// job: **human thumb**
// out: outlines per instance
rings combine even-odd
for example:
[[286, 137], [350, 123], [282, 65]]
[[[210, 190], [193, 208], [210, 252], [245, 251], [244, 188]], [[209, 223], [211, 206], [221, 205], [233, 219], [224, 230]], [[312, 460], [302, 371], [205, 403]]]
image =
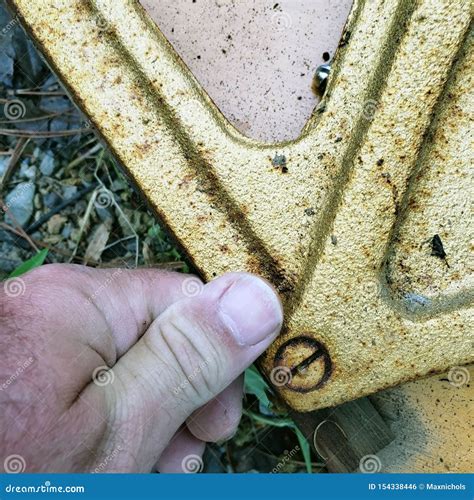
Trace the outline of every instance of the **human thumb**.
[[195, 277], [193, 296], [177, 301], [166, 309], [151, 325], [143, 336], [114, 366], [115, 383], [106, 387], [109, 391], [107, 399], [114, 429], [122, 436], [139, 432], [141, 439], [141, 448], [134, 452], [150, 457], [146, 461], [152, 464], [174, 433], [190, 414], [216, 396], [245, 370], [270, 344], [279, 333], [283, 319], [282, 307], [277, 295], [271, 286], [262, 279], [247, 273], [229, 273], [203, 286]]

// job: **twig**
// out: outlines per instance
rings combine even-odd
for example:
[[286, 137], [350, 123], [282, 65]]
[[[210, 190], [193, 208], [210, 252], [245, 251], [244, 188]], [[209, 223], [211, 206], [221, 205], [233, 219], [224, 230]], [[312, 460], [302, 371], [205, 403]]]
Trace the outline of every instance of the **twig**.
[[81, 199], [84, 196], [93, 190], [97, 187], [97, 183], [93, 183], [80, 191], [75, 195], [65, 200], [45, 214], [39, 218], [28, 227], [24, 230], [28, 235], [34, 232], [45, 223], [54, 215], [60, 212], [65, 208]]
[[[39, 249], [37, 246], [32, 240], [29, 236], [24, 230], [15, 217], [12, 213], [8, 213], [9, 216], [15, 226], [20, 233], [21, 235], [30, 245], [37, 253]], [[9, 208], [4, 202], [2, 198], [0, 196], [0, 206], [3, 211], [5, 214], [9, 212]]]
[[84, 160], [101, 150], [102, 146], [99, 142], [90, 149], [78, 157], [73, 160], [67, 165], [66, 170], [68, 170], [75, 167], [79, 164]]
[[67, 95], [63, 92], [59, 91], [37, 91], [25, 89], [18, 89], [14, 91], [13, 95], [19, 95], [38, 96], [65, 96]]
[[[50, 251], [68, 258], [70, 258], [72, 254], [68, 251], [61, 248], [55, 247], [50, 247], [47, 243], [31, 238], [32, 241], [40, 248], [46, 248]], [[24, 236], [17, 230], [11, 226], [3, 222], [0, 222], [0, 227], [18, 236], [23, 240]], [[100, 265], [98, 261], [90, 260], [89, 264], [96, 267]], [[29, 248], [29, 246], [25, 244], [19, 244], [23, 248]], [[83, 258], [79, 257], [74, 258], [78, 261], [83, 262]]]
[[12, 174], [20, 158], [30, 139], [24, 138], [20, 138], [17, 142], [13, 151], [9, 162], [0, 182], [0, 191], [2, 190], [8, 181]]
[[66, 130], [56, 132], [52, 131], [40, 132], [23, 130], [13, 129], [5, 129], [1, 128], [0, 131], [0, 135], [19, 137], [42, 138], [49, 138], [69, 136], [79, 134], [88, 134], [93, 132], [93, 130], [86, 128]]

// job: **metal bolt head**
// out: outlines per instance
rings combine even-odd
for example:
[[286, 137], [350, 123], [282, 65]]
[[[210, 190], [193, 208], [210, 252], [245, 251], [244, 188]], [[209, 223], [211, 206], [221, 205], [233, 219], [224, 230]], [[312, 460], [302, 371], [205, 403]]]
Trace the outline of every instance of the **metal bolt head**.
[[291, 376], [287, 377], [285, 385], [286, 388], [294, 391], [303, 393], [318, 389], [329, 379], [332, 371], [332, 363], [328, 352], [325, 346], [308, 335], [304, 335], [290, 340], [281, 346], [276, 353], [274, 360], [274, 369], [285, 368]]
[[323, 64], [318, 66], [315, 72], [314, 79], [315, 86], [317, 90], [321, 95], [325, 92], [331, 68], [331, 64]]

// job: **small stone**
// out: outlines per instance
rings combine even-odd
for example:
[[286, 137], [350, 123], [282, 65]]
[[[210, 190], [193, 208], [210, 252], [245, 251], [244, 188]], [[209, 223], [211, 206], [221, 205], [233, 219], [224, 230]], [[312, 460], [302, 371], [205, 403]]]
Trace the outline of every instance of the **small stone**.
[[63, 189], [63, 195], [66, 200], [71, 198], [76, 195], [78, 190], [76, 186], [65, 186]]
[[25, 182], [17, 185], [5, 198], [5, 204], [8, 209], [5, 219], [11, 223], [15, 220], [22, 226], [26, 224], [32, 216], [33, 210], [33, 200], [35, 192], [35, 185], [30, 182]]
[[43, 158], [40, 164], [40, 170], [43, 175], [49, 176], [53, 173], [54, 169], [54, 157], [50, 154], [46, 154]]
[[61, 234], [63, 238], [68, 239], [72, 233], [73, 227], [71, 223], [67, 223], [62, 230]]
[[48, 233], [53, 234], [59, 234], [65, 223], [67, 219], [63, 216], [59, 214], [54, 214], [49, 220], [47, 224], [47, 227]]
[[20, 171], [20, 176], [26, 179], [34, 181], [36, 179], [37, 173], [37, 168], [34, 166], [30, 166], [27, 162], [23, 162], [21, 166]]
[[42, 207], [42, 198], [40, 194], [38, 193], [36, 193], [34, 197], [34, 206], [35, 210], [40, 210]]
[[8, 162], [9, 159], [6, 157], [0, 157], [0, 178], [3, 176], [7, 168]]
[[55, 192], [50, 192], [45, 194], [43, 198], [43, 202], [46, 207], [50, 209], [55, 207], [56, 206], [60, 203], [61, 199]]

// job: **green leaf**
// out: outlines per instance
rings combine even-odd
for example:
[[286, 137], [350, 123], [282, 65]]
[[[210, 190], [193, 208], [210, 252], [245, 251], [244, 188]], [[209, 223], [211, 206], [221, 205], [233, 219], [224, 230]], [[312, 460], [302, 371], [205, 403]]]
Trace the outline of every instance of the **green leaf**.
[[251, 394], [257, 397], [258, 399], [265, 407], [269, 408], [271, 404], [269, 400], [267, 395], [266, 390], [269, 390], [268, 384], [266, 382], [253, 365], [245, 371], [245, 391], [247, 394]]
[[260, 414], [255, 413], [244, 409], [243, 412], [244, 414], [257, 422], [268, 425], [281, 428], [286, 427], [294, 428], [295, 424], [291, 419], [287, 418], [276, 418], [266, 417]]
[[44, 262], [48, 253], [48, 249], [43, 249], [36, 254], [32, 257], [21, 264], [14, 270], [12, 272], [8, 277], [11, 278], [17, 277], [24, 274], [37, 267], [41, 266]]
[[308, 473], [312, 473], [312, 468], [311, 453], [310, 446], [307, 440], [301, 431], [294, 424], [294, 431], [297, 437], [304, 459], [306, 467]]

